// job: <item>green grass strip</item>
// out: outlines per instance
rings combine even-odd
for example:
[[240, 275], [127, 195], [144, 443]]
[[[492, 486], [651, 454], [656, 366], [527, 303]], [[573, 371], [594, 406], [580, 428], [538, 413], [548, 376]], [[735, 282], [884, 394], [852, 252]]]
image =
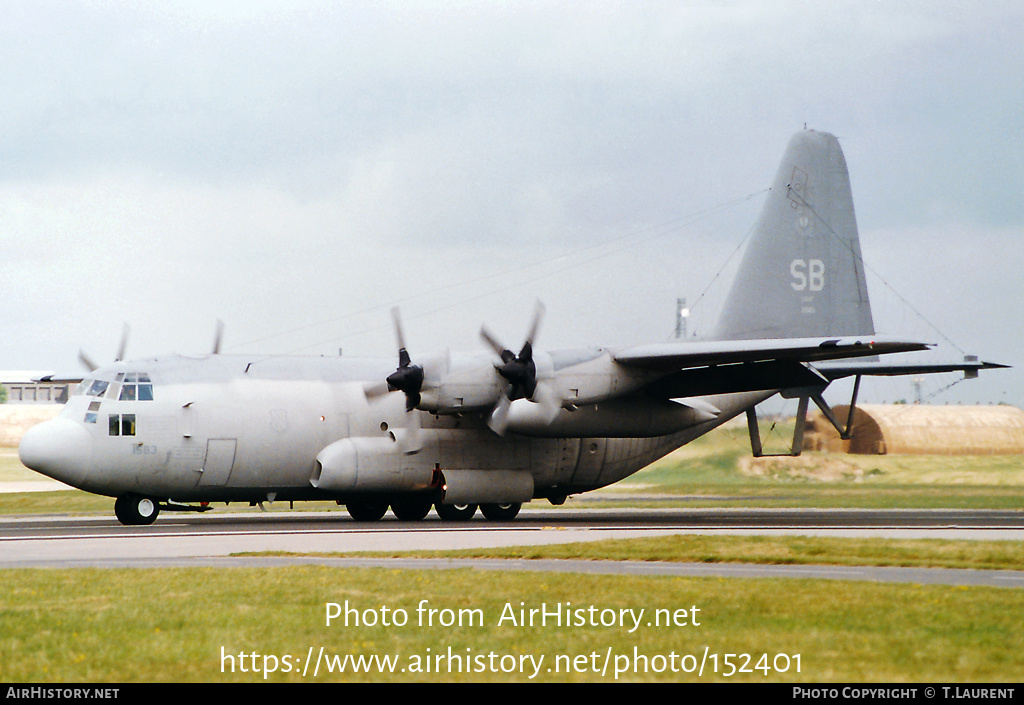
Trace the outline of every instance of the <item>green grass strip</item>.
[[[433, 571], [307, 567], [270, 569], [8, 570], [0, 602], [0, 654], [5, 680], [13, 682], [126, 682], [581, 681], [615, 681], [1004, 682], [1024, 679], [1024, 634], [1017, 617], [1024, 612], [1024, 591], [1016, 590], [825, 581], [567, 575], [467, 570]], [[502, 616], [555, 608], [595, 609], [599, 616], [644, 609], [638, 628], [629, 621], [573, 626], [512, 621]], [[348, 670], [301, 675], [304, 658], [322, 647], [329, 656], [395, 657], [396, 672]], [[353, 615], [348, 626], [340, 619], [326, 626], [327, 603], [347, 604]], [[704, 659], [705, 674], [680, 670]], [[540, 670], [521, 666], [524, 658], [542, 659]], [[744, 653], [748, 670], [761, 661], [772, 669], [740, 671]], [[674, 619], [653, 622], [657, 609]], [[448, 656], [466, 657], [461, 665]], [[405, 624], [393, 623], [404, 612]]]

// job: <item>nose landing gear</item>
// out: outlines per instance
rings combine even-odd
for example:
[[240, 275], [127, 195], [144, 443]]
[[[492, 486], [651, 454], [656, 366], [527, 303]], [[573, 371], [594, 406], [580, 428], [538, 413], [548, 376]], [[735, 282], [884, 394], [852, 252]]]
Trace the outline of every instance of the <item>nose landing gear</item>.
[[126, 494], [116, 499], [114, 507], [115, 515], [123, 525], [150, 525], [156, 520], [160, 510], [157, 500], [149, 497], [131, 494]]

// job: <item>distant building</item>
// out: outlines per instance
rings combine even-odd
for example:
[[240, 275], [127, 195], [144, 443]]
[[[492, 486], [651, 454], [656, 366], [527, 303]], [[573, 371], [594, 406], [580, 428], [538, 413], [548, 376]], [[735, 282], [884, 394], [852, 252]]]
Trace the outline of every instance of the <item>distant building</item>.
[[28, 371], [0, 371], [0, 385], [6, 388], [7, 404], [63, 404], [67, 402], [70, 393], [81, 380], [68, 378], [57, 378], [52, 372]]

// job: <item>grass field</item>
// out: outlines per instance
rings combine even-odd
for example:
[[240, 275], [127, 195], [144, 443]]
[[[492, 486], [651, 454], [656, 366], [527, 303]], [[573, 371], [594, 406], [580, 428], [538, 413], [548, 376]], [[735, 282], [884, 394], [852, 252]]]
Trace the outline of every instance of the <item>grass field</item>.
[[[267, 681], [611, 681], [616, 680], [870, 682], [1012, 682], [1024, 679], [1023, 591], [1007, 589], [880, 584], [844, 581], [539, 575], [513, 572], [373, 570], [298, 567], [269, 569], [57, 570], [6, 570], [0, 602], [0, 657], [5, 681], [43, 682]], [[958, 507], [1020, 509], [1024, 503], [1024, 458], [1015, 455], [971, 458], [806, 455], [800, 459], [743, 460], [749, 453], [743, 428], [722, 430], [692, 444], [616, 486], [569, 502], [665, 506], [772, 507]], [[934, 565], [993, 569], [1024, 568], [1024, 542], [908, 541], [710, 535], [465, 552], [459, 555], [894, 565]], [[565, 606], [595, 609], [598, 615], [687, 611], [686, 626], [601, 626], [514, 625], [500, 617], [506, 612]], [[112, 500], [70, 491], [0, 495], [0, 513], [111, 513]], [[347, 662], [347, 671], [301, 675], [308, 654], [319, 655], [321, 646], [331, 656], [395, 657], [393, 674], [379, 661]], [[406, 613], [405, 625], [326, 626], [326, 604], [347, 601], [362, 620]], [[436, 610], [478, 610], [481, 624], [419, 625], [417, 608], [424, 599]], [[0, 482], [39, 479], [9, 453], [0, 455]], [[334, 504], [295, 505], [323, 511]]]
[[[629, 478], [593, 496], [611, 501], [617, 496], [632, 497], [645, 494], [680, 496], [682, 506], [727, 506], [861, 508], [925, 508], [1024, 509], [1024, 455], [959, 456], [866, 456], [805, 452], [799, 457], [751, 457], [745, 426], [729, 426], [694, 441]], [[772, 431], [765, 453], [786, 453], [792, 432], [792, 424], [784, 424]]]
[[31, 481], [42, 479], [40, 475], [24, 467], [18, 459], [18, 453], [17, 448], [0, 446], [0, 482]]
[[[746, 580], [533, 574], [461, 570], [441, 572], [298, 567], [271, 569], [181, 569], [149, 570], [5, 571], [0, 613], [0, 648], [5, 680], [94, 682], [241, 681], [267, 681], [612, 681], [617, 680], [728, 681], [1013, 682], [1024, 676], [1024, 634], [1018, 622], [1024, 607], [1024, 591], [808, 580]], [[357, 665], [321, 662], [319, 674], [301, 673], [308, 653], [319, 655], [321, 646], [329, 656], [395, 657], [393, 674], [371, 660], [357, 673]], [[529, 610], [583, 609], [582, 626], [529, 621]], [[343, 615], [346, 603], [351, 612], [326, 625], [327, 603], [336, 603]], [[633, 610], [619, 623], [620, 610]]]
[[[415, 556], [432, 557], [603, 560], [702, 563], [742, 563], [772, 565], [835, 565], [940, 568], [986, 570], [1024, 570], [1024, 542], [927, 539], [867, 539], [800, 536], [739, 536], [719, 534], [697, 535], [680, 534], [642, 539], [616, 539], [563, 544], [443, 551], [418, 551]], [[374, 553], [378, 556], [411, 555], [407, 553]]]

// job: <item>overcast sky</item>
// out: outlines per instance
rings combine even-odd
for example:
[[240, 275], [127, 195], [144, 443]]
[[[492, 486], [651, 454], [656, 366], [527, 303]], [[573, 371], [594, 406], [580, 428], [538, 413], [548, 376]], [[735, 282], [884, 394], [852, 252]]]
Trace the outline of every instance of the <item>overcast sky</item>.
[[[1024, 5], [1015, 0], [964, 2], [479, 2], [149, 2], [0, 0], [0, 368], [77, 372], [79, 347], [101, 362], [115, 357], [123, 322], [131, 326], [129, 357], [209, 351], [217, 319], [225, 320], [224, 352], [395, 356], [389, 308], [400, 304], [412, 353], [478, 348], [481, 322], [517, 348], [539, 297], [548, 306], [539, 347], [631, 344], [671, 339], [676, 296], [694, 306], [689, 332], [709, 330], [727, 287], [735, 252], [756, 218], [786, 144], [803, 125], [838, 135], [848, 160], [877, 330], [940, 342], [1016, 367], [941, 391], [955, 376], [923, 383], [934, 402], [1024, 402], [1024, 324]], [[914, 396], [910, 379], [870, 392], [887, 400]]]

